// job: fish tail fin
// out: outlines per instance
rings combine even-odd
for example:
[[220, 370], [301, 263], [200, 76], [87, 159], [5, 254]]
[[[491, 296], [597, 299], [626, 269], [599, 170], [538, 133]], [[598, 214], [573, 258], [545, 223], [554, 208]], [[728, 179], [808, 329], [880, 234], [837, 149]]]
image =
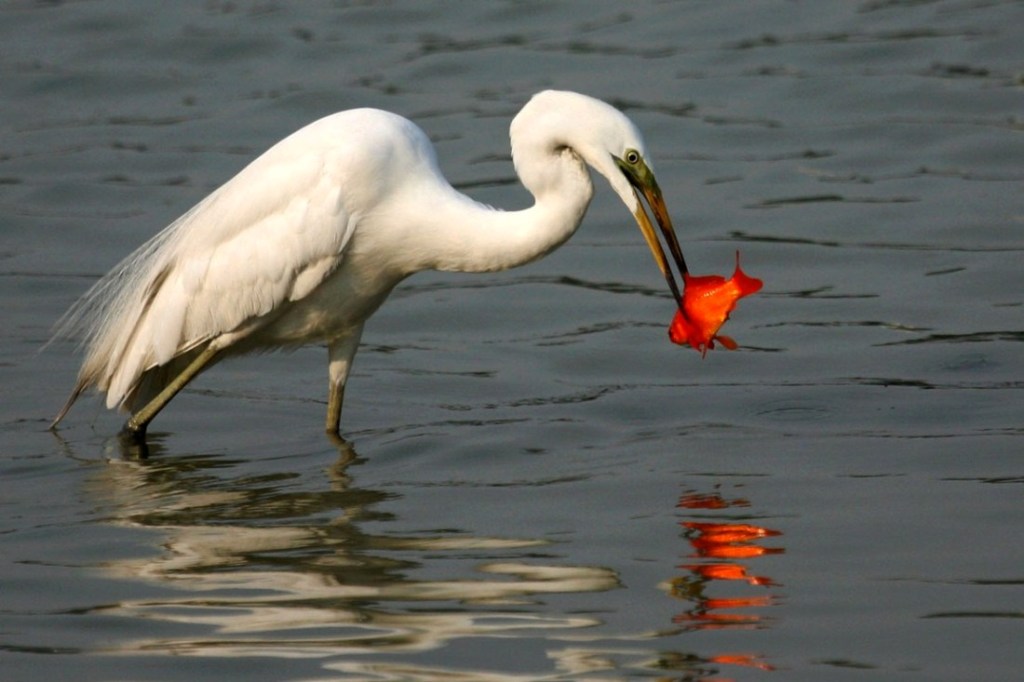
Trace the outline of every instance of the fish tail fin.
[[735, 340], [728, 336], [720, 335], [716, 335], [715, 340], [719, 341], [723, 346], [729, 350], [735, 350], [739, 347]]
[[736, 252], [736, 264], [734, 273], [732, 278], [738, 287], [742, 296], [753, 294], [760, 290], [763, 286], [763, 281], [757, 278], [750, 277], [741, 270], [739, 259], [740, 255], [738, 249]]

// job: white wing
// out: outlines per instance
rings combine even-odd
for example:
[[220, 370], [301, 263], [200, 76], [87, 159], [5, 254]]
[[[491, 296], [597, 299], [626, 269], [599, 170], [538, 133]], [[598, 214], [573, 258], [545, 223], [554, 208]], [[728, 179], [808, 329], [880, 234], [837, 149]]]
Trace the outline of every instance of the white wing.
[[338, 266], [356, 225], [344, 204], [345, 164], [338, 162], [339, 149], [326, 142], [313, 124], [281, 142], [122, 262], [90, 290], [62, 321], [60, 333], [83, 332], [88, 349], [75, 394], [92, 384], [107, 392], [107, 407], [121, 405], [144, 371], [167, 362], [177, 355], [306, 296]]

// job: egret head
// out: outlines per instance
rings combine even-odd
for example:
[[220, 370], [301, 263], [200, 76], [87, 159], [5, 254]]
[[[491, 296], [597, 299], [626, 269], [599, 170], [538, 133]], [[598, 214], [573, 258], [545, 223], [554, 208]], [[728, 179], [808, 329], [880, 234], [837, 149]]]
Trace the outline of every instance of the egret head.
[[[661, 240], [658, 235], [659, 231], [681, 277], [687, 269], [663, 196], [647, 158], [642, 136], [632, 121], [621, 112], [607, 103], [578, 93], [558, 91], [546, 91], [536, 94], [512, 123], [513, 148], [520, 174], [529, 187], [531, 171], [542, 175], [546, 170], [539, 164], [520, 163], [515, 149], [570, 148], [583, 161], [604, 176], [633, 215], [677, 302], [681, 307], [681, 294]], [[535, 184], [543, 186], [543, 180], [538, 176]]]
[[651, 220], [644, 206], [644, 200], [650, 209], [671, 253], [681, 277], [687, 272], [687, 267], [662, 194], [653, 172], [638, 149], [629, 147], [618, 156], [614, 156], [615, 165], [628, 182], [633, 198], [632, 204], [624, 197], [626, 204], [631, 207], [635, 219], [655, 258], [656, 262], [666, 279], [678, 305], [682, 306], [681, 294], [674, 277], [663, 247], [656, 233]]

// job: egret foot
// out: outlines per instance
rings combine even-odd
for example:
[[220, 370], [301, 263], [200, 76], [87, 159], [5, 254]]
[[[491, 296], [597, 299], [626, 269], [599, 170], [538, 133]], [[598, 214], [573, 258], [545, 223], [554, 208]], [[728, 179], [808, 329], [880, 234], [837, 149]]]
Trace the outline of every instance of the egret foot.
[[146, 426], [132, 428], [130, 418], [118, 434], [118, 441], [122, 454], [125, 459], [147, 459], [149, 456], [149, 448], [146, 438]]

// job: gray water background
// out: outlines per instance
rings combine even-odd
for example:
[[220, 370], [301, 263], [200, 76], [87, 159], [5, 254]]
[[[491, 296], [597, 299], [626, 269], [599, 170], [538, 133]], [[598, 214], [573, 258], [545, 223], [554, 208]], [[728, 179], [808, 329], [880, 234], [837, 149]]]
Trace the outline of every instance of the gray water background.
[[[10, 2], [0, 5], [0, 382], [0, 680], [222, 680], [712, 680], [1013, 680], [1024, 664], [1022, 257], [1024, 154], [1024, 2], [970, 0], [822, 2], [238, 2]], [[57, 318], [95, 279], [278, 139], [330, 111], [368, 104], [403, 113], [429, 132], [449, 179], [479, 200], [514, 209], [526, 204], [508, 155], [507, 122], [534, 91], [549, 87], [580, 90], [617, 104], [642, 128], [693, 271], [729, 273], [736, 248], [766, 289], [741, 303], [727, 328], [742, 350], [700, 355], [666, 341], [672, 303], [631, 218], [603, 183], [577, 236], [549, 258], [510, 273], [478, 276], [425, 273], [405, 282], [368, 326], [348, 392], [344, 428], [353, 450], [341, 453], [322, 436], [327, 360], [321, 347], [227, 363], [197, 380], [154, 422], [149, 459], [134, 459], [114, 439], [121, 420], [90, 398], [79, 403], [56, 438], [45, 427], [70, 390], [78, 359], [71, 342], [43, 347]]]

